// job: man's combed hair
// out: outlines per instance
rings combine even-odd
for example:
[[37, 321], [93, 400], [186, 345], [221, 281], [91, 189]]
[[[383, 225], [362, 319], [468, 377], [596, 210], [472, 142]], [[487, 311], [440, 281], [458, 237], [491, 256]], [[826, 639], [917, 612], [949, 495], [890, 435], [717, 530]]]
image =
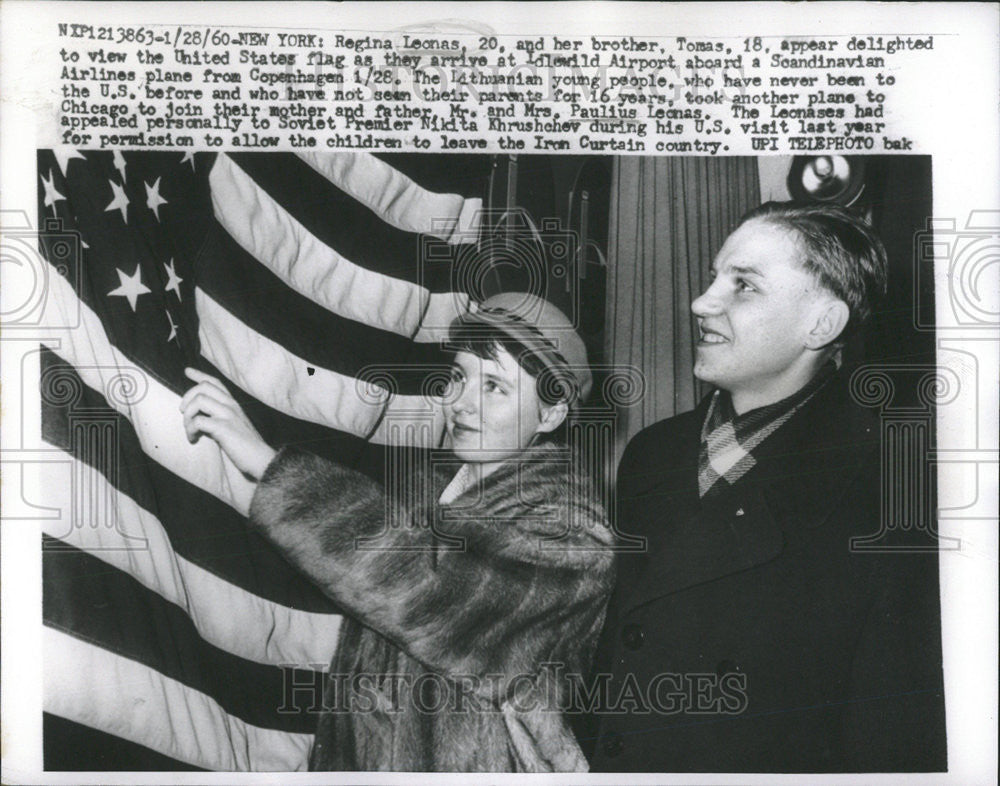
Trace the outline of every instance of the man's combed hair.
[[840, 338], [844, 339], [859, 329], [870, 316], [875, 303], [886, 294], [888, 263], [885, 248], [869, 224], [857, 215], [838, 205], [791, 202], [768, 202], [742, 216], [740, 225], [753, 220], [765, 220], [795, 233], [803, 250], [802, 265], [827, 289], [848, 306], [850, 318]]

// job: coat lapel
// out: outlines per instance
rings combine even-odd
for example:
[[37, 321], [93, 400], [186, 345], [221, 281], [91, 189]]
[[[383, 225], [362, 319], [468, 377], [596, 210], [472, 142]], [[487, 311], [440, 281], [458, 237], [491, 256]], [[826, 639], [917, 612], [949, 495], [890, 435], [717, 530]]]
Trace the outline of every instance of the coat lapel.
[[749, 485], [759, 489], [776, 520], [789, 532], [813, 529], [823, 524], [850, 482], [866, 465], [861, 459], [865, 453], [877, 448], [879, 436], [875, 414], [851, 402], [847, 386], [848, 374], [842, 370], [798, 414], [761, 445], [757, 455], [758, 463], [745, 478]]
[[674, 445], [679, 457], [659, 484], [652, 484], [647, 494], [658, 522], [646, 528], [648, 549], [631, 592], [624, 596], [626, 610], [675, 592], [770, 562], [781, 554], [790, 533], [820, 527], [851, 479], [863, 466], [857, 459], [867, 440], [877, 445], [877, 434], [869, 414], [850, 404], [846, 390], [846, 373], [840, 372], [800, 412], [755, 450], [756, 465], [732, 488], [702, 503], [697, 494], [697, 468], [700, 432], [706, 406], [700, 406], [696, 428], [686, 427]]
[[667, 455], [661, 465], [658, 482], [651, 479], [631, 507], [643, 509], [643, 516], [653, 518], [642, 529], [647, 538], [647, 552], [636, 566], [638, 575], [624, 601], [625, 608], [632, 608], [668, 594], [740, 571], [773, 559], [781, 552], [783, 540], [779, 530], [759, 491], [736, 504], [732, 494], [728, 492], [703, 503], [698, 494], [698, 458], [701, 426], [708, 408], [708, 396], [663, 449]]
[[633, 608], [661, 597], [769, 562], [780, 554], [784, 543], [782, 533], [759, 491], [741, 499], [738, 509], [728, 494], [704, 506], [695, 505], [688, 509], [664, 511], [665, 526], [655, 539], [651, 537], [643, 569], [631, 594], [625, 602], [626, 608]]

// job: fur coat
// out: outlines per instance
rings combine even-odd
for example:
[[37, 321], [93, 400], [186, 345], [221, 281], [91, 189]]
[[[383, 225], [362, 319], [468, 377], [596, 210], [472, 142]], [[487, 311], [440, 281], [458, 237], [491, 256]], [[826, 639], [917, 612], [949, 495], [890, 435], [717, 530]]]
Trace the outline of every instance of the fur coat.
[[289, 559], [347, 612], [329, 674], [310, 764], [312, 770], [484, 771], [584, 771], [586, 764], [560, 710], [567, 708], [567, 681], [556, 675], [586, 675], [614, 580], [611, 535], [604, 512], [588, 485], [573, 473], [555, 447], [531, 448], [446, 504], [434, 503], [457, 464], [452, 458], [449, 470], [423, 473], [427, 482], [389, 500], [382, 487], [362, 474], [310, 454], [286, 448], [271, 462], [254, 495], [249, 518]]

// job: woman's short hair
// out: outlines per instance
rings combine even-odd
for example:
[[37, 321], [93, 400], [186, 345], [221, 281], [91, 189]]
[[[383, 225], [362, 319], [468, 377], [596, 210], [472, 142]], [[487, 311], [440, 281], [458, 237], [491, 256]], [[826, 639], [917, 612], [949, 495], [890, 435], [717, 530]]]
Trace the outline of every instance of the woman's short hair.
[[536, 388], [540, 399], [547, 404], [565, 403], [571, 408], [585, 400], [592, 386], [592, 376], [587, 357], [586, 347], [575, 326], [558, 307], [535, 294], [524, 292], [504, 292], [487, 298], [453, 320], [449, 329], [449, 342], [452, 348], [463, 349], [481, 357], [496, 360], [499, 349], [507, 351], [536, 381]]
[[484, 359], [498, 361], [501, 350], [509, 353], [529, 375], [535, 379], [536, 392], [540, 400], [547, 405], [554, 405], [563, 402], [570, 404], [575, 403], [574, 385], [570, 375], [560, 375], [553, 371], [543, 358], [497, 326], [460, 318], [453, 321], [449, 327], [446, 349], [453, 352], [465, 351]]

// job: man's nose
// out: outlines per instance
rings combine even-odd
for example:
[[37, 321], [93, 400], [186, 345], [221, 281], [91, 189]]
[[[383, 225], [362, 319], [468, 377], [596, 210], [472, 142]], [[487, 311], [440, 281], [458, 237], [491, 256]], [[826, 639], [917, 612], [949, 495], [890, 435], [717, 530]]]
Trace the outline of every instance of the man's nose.
[[721, 312], [721, 300], [718, 295], [714, 290], [714, 285], [711, 285], [699, 296], [692, 302], [691, 307], [692, 313], [697, 317], [706, 317]]

